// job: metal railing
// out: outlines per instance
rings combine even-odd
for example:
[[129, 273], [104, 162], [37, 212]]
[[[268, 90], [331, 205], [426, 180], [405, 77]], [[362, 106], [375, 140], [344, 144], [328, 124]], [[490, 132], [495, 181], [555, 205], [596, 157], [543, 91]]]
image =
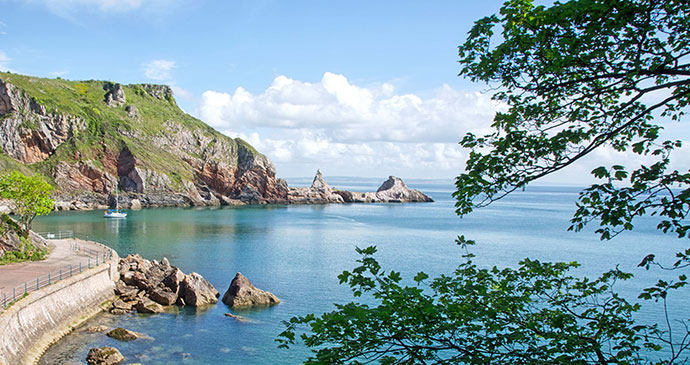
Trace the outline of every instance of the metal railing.
[[[77, 242], [72, 242], [69, 248], [73, 251], [85, 254], [87, 256], [85, 261], [81, 261], [77, 264], [66, 265], [53, 272], [39, 276], [27, 281], [20, 285], [4, 291], [0, 291], [0, 311], [32, 292], [44, 288], [61, 280], [71, 277], [84, 271], [98, 266], [106, 262], [112, 258], [114, 250], [101, 242], [92, 239], [89, 241], [101, 246], [102, 250], [96, 250], [84, 247]], [[84, 239], [70, 231], [61, 231], [56, 233], [48, 232], [40, 232], [37, 234], [46, 239]], [[90, 240], [86, 237], [86, 241]]]

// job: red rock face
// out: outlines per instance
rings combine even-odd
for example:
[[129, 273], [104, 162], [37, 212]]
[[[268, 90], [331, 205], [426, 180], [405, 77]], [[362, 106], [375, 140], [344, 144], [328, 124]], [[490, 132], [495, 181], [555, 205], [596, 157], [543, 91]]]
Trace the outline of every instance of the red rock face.
[[236, 168], [214, 161], [210, 161], [208, 162], [204, 162], [196, 171], [196, 177], [205, 184], [213, 191], [223, 196], [230, 196], [235, 188], [236, 180], [235, 176]]
[[[180, 159], [173, 164], [178, 170], [170, 171], [170, 165], [156, 161], [148, 161], [125, 146], [120, 148], [106, 141], [94, 146], [82, 156], [79, 151], [69, 158], [56, 163], [51, 176], [59, 187], [56, 192], [60, 209], [89, 209], [113, 202], [109, 197], [117, 187], [122, 193], [123, 203], [128, 206], [128, 199], [136, 199], [144, 206], [205, 205], [248, 203], [286, 203], [288, 190], [286, 182], [276, 178], [273, 163], [244, 142], [228, 138], [204, 128], [190, 127], [176, 120], [169, 120], [164, 123], [165, 130], [155, 135], [126, 130], [127, 142], [143, 146], [152, 146], [166, 152], [168, 157]], [[54, 154], [61, 145], [79, 136], [86, 127], [85, 121], [75, 116], [49, 111], [18, 87], [0, 80], [0, 146], [5, 154], [23, 163], [32, 164], [45, 160]], [[171, 90], [167, 87], [143, 85], [148, 94], [166, 103], [174, 103]], [[120, 87], [115, 94], [123, 93], [120, 104], [112, 96], [110, 106], [115, 108], [126, 102], [124, 90]]]

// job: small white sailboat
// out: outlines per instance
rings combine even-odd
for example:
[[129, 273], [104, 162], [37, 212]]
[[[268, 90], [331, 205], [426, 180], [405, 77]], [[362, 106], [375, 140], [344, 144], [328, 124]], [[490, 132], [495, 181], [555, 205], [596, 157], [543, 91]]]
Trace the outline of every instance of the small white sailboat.
[[126, 218], [127, 214], [124, 210], [120, 210], [119, 207], [119, 193], [117, 189], [116, 190], [116, 208], [114, 209], [109, 209], [104, 212], [104, 218]]

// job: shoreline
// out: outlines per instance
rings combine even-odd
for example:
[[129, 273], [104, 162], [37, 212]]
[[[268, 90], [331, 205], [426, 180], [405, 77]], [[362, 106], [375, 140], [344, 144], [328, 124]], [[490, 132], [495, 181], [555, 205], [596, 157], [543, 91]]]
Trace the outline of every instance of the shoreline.
[[30, 293], [18, 300], [0, 313], [0, 365], [27, 364], [36, 364], [50, 346], [71, 332], [78, 326], [104, 310], [103, 305], [115, 297], [114, 288], [119, 275], [117, 267], [120, 258], [114, 250], [109, 260], [95, 267], [86, 270]]

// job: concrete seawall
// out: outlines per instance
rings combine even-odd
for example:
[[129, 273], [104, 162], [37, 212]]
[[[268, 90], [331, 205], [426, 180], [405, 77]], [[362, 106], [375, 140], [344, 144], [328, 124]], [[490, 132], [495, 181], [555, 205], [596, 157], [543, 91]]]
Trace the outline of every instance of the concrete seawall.
[[119, 275], [117, 269], [119, 257], [113, 250], [113, 257], [105, 263], [76, 275], [31, 293], [11, 306], [0, 315], [0, 365], [31, 364], [35, 363], [50, 345], [71, 331], [76, 326], [102, 310], [100, 304], [114, 297], [115, 282]]

